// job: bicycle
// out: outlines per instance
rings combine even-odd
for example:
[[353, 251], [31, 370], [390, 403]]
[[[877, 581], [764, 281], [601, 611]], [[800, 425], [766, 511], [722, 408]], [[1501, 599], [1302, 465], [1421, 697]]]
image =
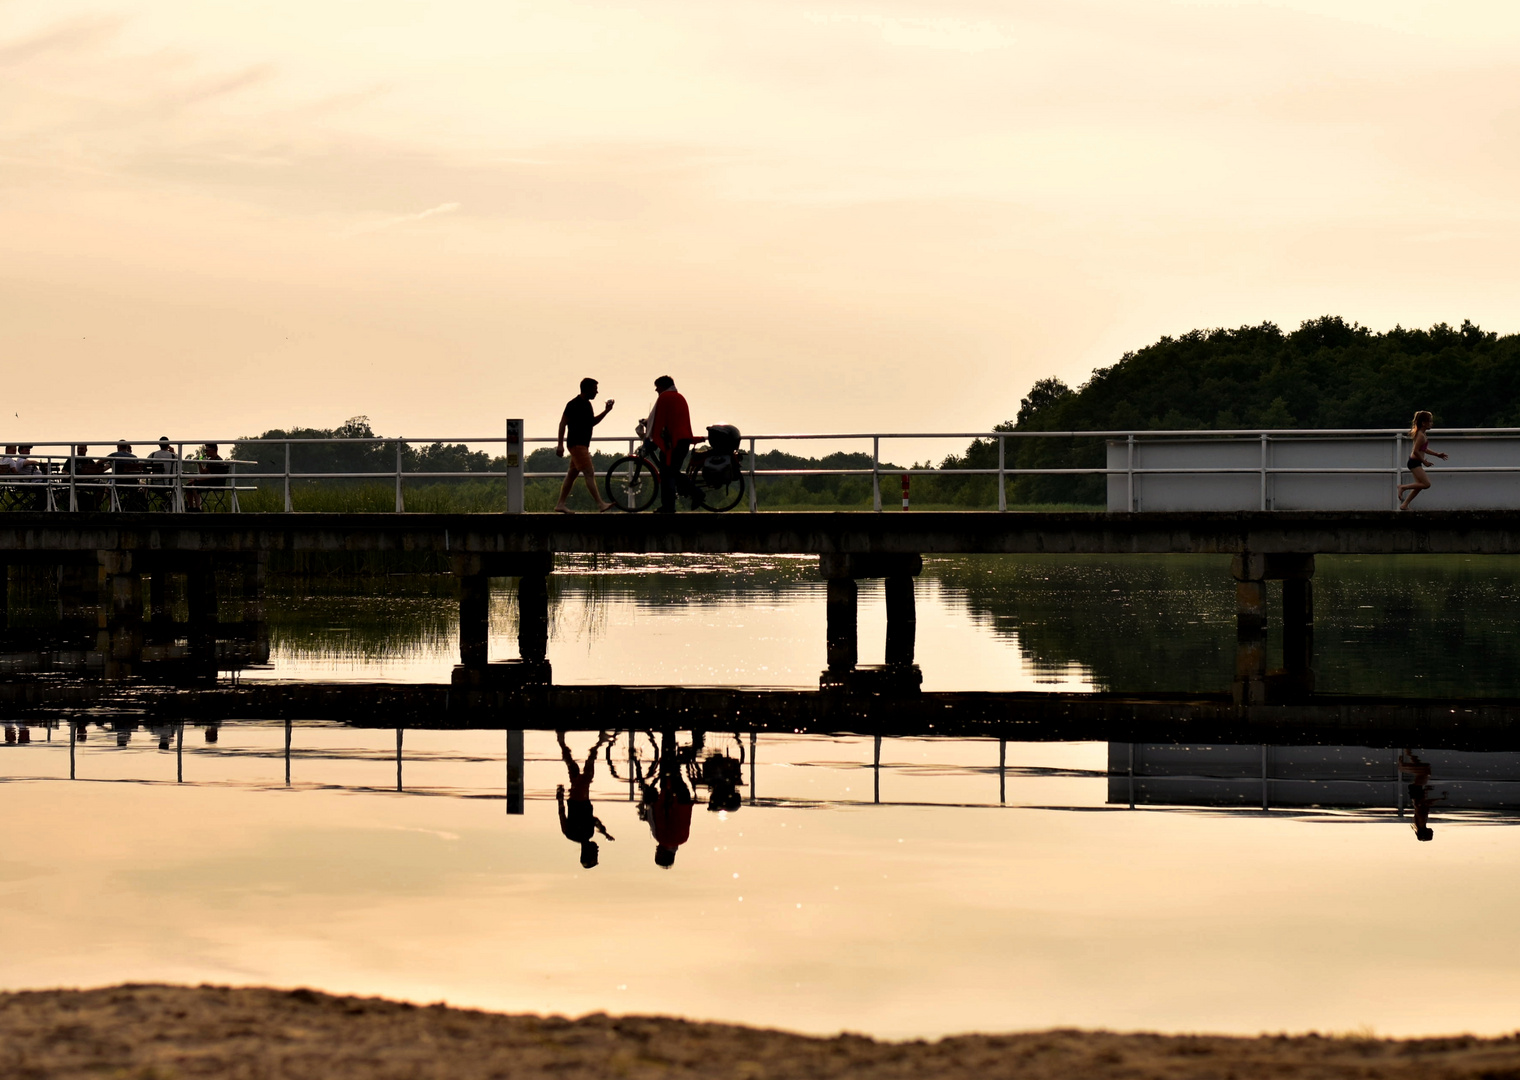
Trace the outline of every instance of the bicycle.
[[[715, 428], [709, 428], [709, 444], [692, 448], [683, 476], [687, 489], [681, 493], [692, 500], [693, 506], [716, 512], [724, 512], [738, 505], [745, 495], [745, 483], [742, 465], [745, 455], [737, 446], [738, 433], [719, 432], [723, 440], [716, 449], [710, 445], [720, 440], [714, 436]], [[609, 466], [605, 475], [607, 497], [623, 511], [632, 513], [644, 510], [653, 504], [660, 491], [660, 475], [663, 467], [658, 449], [647, 438], [636, 453], [620, 457]]]

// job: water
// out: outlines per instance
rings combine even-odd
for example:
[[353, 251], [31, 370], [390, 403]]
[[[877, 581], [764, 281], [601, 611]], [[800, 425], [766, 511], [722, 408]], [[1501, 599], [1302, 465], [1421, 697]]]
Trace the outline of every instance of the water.
[[[589, 794], [608, 834], [592, 870], [560, 829], [555, 788], [572, 780], [553, 731], [525, 732], [521, 814], [508, 813], [508, 734], [498, 730], [404, 730], [400, 740], [383, 715], [336, 722], [143, 723], [122, 714], [85, 718], [86, 741], [33, 725], [28, 743], [0, 746], [7, 842], [0, 856], [2, 986], [13, 988], [156, 980], [292, 985], [511, 1010], [661, 1012], [818, 1032], [910, 1036], [1065, 1025], [1223, 1031], [1374, 1029], [1388, 1034], [1511, 1030], [1520, 992], [1516, 968], [1520, 783], [1517, 755], [1416, 749], [1447, 798], [1430, 812], [1435, 842], [1417, 843], [1393, 747], [1370, 736], [1368, 748], [1140, 747], [1100, 742], [1038, 742], [785, 733], [695, 734], [679, 727], [607, 734]], [[926, 690], [1227, 691], [1234, 666], [1233, 590], [1219, 559], [934, 560], [919, 585], [918, 657]], [[823, 598], [810, 561], [768, 560], [581, 562], [557, 577], [549, 655], [557, 683], [815, 687], [823, 665]], [[1316, 659], [1320, 690], [1441, 700], [1516, 695], [1512, 613], [1520, 577], [1500, 560], [1321, 559], [1316, 584]], [[380, 599], [345, 596], [342, 588], [290, 587], [271, 600], [272, 665], [243, 678], [446, 681], [455, 659], [453, 600], [433, 582], [408, 580]], [[638, 812], [645, 781], [657, 795], [677, 764], [697, 803], [671, 869], [655, 865], [656, 838]], [[715, 754], [735, 762], [739, 808], [712, 813], [699, 762]], [[861, 661], [880, 660], [884, 631], [879, 588], [861, 591]], [[494, 657], [514, 655], [512, 593], [496, 595]], [[578, 769], [599, 737], [595, 731], [566, 735]], [[1130, 783], [1131, 761], [1172, 774]]]

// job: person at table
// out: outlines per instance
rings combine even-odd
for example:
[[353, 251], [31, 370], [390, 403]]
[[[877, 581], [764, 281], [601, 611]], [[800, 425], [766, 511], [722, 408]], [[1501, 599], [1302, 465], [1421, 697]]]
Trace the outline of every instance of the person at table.
[[[178, 456], [172, 448], [168, 436], [161, 436], [156, 449], [148, 454], [148, 469], [155, 474], [168, 476], [173, 474], [175, 470], [174, 462], [178, 461]], [[166, 480], [154, 482], [162, 485], [170, 482]]]
[[198, 477], [189, 481], [186, 493], [187, 508], [192, 511], [200, 511], [202, 507], [202, 496], [196, 487], [224, 487], [227, 481], [206, 477], [226, 474], [230, 469], [219, 453], [219, 444], [207, 443], [201, 447], [194, 460], [197, 466]]
[[[43, 476], [45, 469], [43, 464], [32, 458], [33, 446], [29, 444], [18, 445], [13, 464], [16, 472], [20, 478], [19, 483], [28, 484], [39, 484], [44, 482]], [[34, 489], [19, 493], [23, 509], [40, 510], [45, 509], [45, 493]]]
[[640, 437], [652, 440], [660, 452], [661, 503], [658, 513], [675, 513], [678, 490], [684, 492], [687, 486], [682, 471], [694, 439], [687, 400], [677, 391], [674, 379], [665, 374], [654, 382], [657, 399], [647, 420], [640, 423], [638, 433]]
[[[116, 477], [140, 475], [143, 470], [142, 462], [132, 450], [131, 444], [122, 440], [117, 443], [115, 451], [107, 455], [106, 461]], [[119, 480], [113, 482], [123, 494], [117, 496], [124, 501], [123, 509], [134, 511], [144, 508], [143, 496], [140, 491], [140, 482], [135, 480], [124, 482]]]
[[567, 444], [570, 462], [554, 511], [562, 513], [572, 513], [567, 505], [576, 477], [581, 476], [599, 512], [611, 509], [612, 503], [603, 501], [597, 488], [593, 461], [589, 446], [594, 427], [602, 421], [612, 409], [615, 403], [611, 398], [599, 414], [594, 413], [591, 402], [598, 394], [598, 381], [588, 377], [580, 381], [580, 394], [567, 403], [560, 419], [555, 454], [559, 457], [565, 456]]
[[17, 448], [13, 443], [4, 447], [4, 455], [0, 457], [0, 474], [13, 475], [19, 472], [18, 465]]
[[598, 832], [609, 841], [614, 840], [594, 811], [590, 795], [597, 755], [608, 740], [607, 734], [602, 731], [588, 754], [583, 766], [578, 766], [565, 741], [565, 732], [557, 730], [556, 734], [570, 782], [567, 800], [565, 785], [558, 785], [556, 795], [560, 825], [563, 835], [568, 839], [580, 845], [580, 860], [583, 868], [590, 869], [598, 865], [600, 849], [593, 836]]
[[74, 477], [74, 496], [77, 507], [82, 511], [99, 511], [103, 498], [99, 482], [92, 483], [82, 478], [104, 475], [109, 466], [88, 456], [89, 447], [82, 443], [72, 448], [74, 453], [64, 461], [62, 468], [64, 475]]

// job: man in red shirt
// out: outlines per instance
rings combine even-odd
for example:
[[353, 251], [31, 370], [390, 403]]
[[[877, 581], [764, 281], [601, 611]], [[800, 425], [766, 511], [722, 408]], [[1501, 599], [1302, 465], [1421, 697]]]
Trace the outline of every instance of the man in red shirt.
[[676, 389], [673, 378], [667, 375], [658, 378], [654, 383], [658, 396], [648, 420], [638, 433], [652, 440], [661, 452], [661, 504], [658, 513], [676, 513], [677, 487], [685, 488], [682, 471], [694, 439], [687, 402]]

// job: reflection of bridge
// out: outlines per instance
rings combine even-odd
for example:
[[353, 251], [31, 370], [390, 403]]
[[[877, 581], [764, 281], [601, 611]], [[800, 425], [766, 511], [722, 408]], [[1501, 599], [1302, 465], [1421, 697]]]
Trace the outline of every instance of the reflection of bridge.
[[1397, 748], [1412, 745], [1460, 750], [1520, 751], [1520, 700], [1431, 700], [1315, 695], [1285, 705], [1239, 706], [1229, 694], [1198, 695], [1014, 692], [941, 692], [869, 695], [829, 691], [683, 687], [526, 686], [484, 704], [448, 684], [246, 682], [240, 685], [161, 687], [43, 681], [0, 684], [0, 712], [50, 722], [79, 716], [159, 723], [294, 719], [332, 721], [356, 728], [573, 730], [682, 728], [714, 731], [834, 734], [892, 737], [944, 737], [1038, 741], [1102, 741], [1120, 743], [1334, 743]]
[[[74, 651], [100, 664], [108, 678], [130, 676], [154, 660], [179, 661], [194, 674], [259, 657], [265, 637], [261, 588], [271, 557], [318, 552], [429, 553], [447, 563], [460, 583], [460, 661], [455, 688], [487, 705], [525, 685], [547, 684], [548, 580], [558, 553], [736, 553], [816, 555], [827, 586], [828, 667], [823, 685], [844, 689], [911, 691], [917, 686], [913, 584], [925, 554], [1230, 554], [1237, 595], [1239, 642], [1235, 699], [1246, 706], [1312, 694], [1312, 582], [1315, 554], [1511, 554], [1520, 552], [1520, 511], [1447, 511], [1426, 513], [1357, 512], [1121, 513], [786, 513], [716, 516], [401, 514], [158, 515], [13, 513], [0, 516], [0, 563], [59, 566], [61, 615], [83, 628]], [[857, 666], [856, 581], [874, 576], [886, 579], [887, 663], [882, 671], [862, 672]], [[489, 581], [493, 576], [518, 579], [519, 659], [489, 663]], [[1268, 580], [1281, 580], [1285, 671], [1265, 671]], [[216, 576], [228, 570], [241, 576], [241, 618], [224, 622], [217, 607]], [[170, 579], [180, 577], [190, 598], [188, 622], [174, 622], [162, 601]], [[154, 613], [144, 621], [144, 582]], [[250, 643], [229, 653], [229, 641]]]

